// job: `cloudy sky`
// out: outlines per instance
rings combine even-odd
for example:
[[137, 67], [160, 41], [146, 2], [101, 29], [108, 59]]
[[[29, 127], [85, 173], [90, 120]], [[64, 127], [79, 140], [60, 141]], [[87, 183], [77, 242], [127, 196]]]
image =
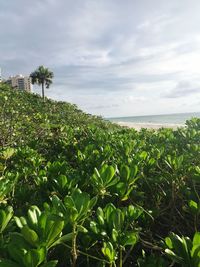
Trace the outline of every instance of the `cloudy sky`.
[[[28, 75], [40, 65], [44, 65], [52, 70], [55, 76], [53, 85], [46, 93], [48, 97], [77, 104], [80, 108], [87, 112], [107, 117], [184, 112], [200, 111], [200, 0], [74, 0], [0, 0], [0, 64], [3, 78], [20, 73]], [[34, 92], [40, 92], [39, 88], [34, 88]]]

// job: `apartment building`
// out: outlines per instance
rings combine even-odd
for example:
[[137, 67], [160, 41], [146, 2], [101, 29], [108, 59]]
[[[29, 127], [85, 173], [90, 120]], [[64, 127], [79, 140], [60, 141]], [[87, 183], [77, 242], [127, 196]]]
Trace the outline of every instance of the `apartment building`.
[[26, 77], [20, 74], [20, 75], [13, 76], [9, 77], [10, 78], [6, 81], [7, 83], [8, 84], [15, 89], [22, 90], [29, 92], [33, 91], [32, 90], [31, 78], [30, 77]]

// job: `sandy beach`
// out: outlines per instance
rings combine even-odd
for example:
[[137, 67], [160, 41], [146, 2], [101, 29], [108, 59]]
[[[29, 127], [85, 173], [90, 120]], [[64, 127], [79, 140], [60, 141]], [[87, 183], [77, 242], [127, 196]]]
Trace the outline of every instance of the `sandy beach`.
[[133, 122], [135, 123], [127, 122], [119, 122], [116, 124], [120, 124], [118, 125], [130, 128], [133, 128], [137, 130], [139, 130], [143, 128], [149, 129], [153, 129], [157, 130], [155, 129], [165, 128], [169, 128], [176, 129], [180, 127], [184, 127], [186, 125], [180, 124], [161, 124], [145, 123], [137, 123]]

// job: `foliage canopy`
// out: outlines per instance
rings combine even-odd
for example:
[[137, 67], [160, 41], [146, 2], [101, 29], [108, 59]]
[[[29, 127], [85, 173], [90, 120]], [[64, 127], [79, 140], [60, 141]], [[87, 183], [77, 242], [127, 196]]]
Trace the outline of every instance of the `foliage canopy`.
[[149, 130], [143, 129], [138, 132], [133, 129], [127, 129], [119, 127], [98, 117], [83, 113], [75, 105], [49, 100], [44, 101], [37, 95], [11, 90], [7, 85], [0, 85], [0, 245], [0, 266], [5, 267], [34, 267], [95, 266], [126, 267], [130, 266], [147, 267], [183, 266], [200, 267], [200, 119], [192, 119], [186, 123], [186, 127], [175, 130], [169, 129]]

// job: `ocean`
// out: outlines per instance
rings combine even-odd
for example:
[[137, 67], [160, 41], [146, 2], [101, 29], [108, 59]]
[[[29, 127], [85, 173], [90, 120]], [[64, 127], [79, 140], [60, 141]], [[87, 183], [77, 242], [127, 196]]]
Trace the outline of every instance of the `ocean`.
[[156, 115], [138, 116], [123, 117], [107, 118], [109, 120], [113, 122], [134, 123], [138, 123], [157, 124], [185, 124], [186, 120], [196, 117], [200, 118], [200, 112], [195, 112], [193, 113], [182, 113], [174, 114]]

